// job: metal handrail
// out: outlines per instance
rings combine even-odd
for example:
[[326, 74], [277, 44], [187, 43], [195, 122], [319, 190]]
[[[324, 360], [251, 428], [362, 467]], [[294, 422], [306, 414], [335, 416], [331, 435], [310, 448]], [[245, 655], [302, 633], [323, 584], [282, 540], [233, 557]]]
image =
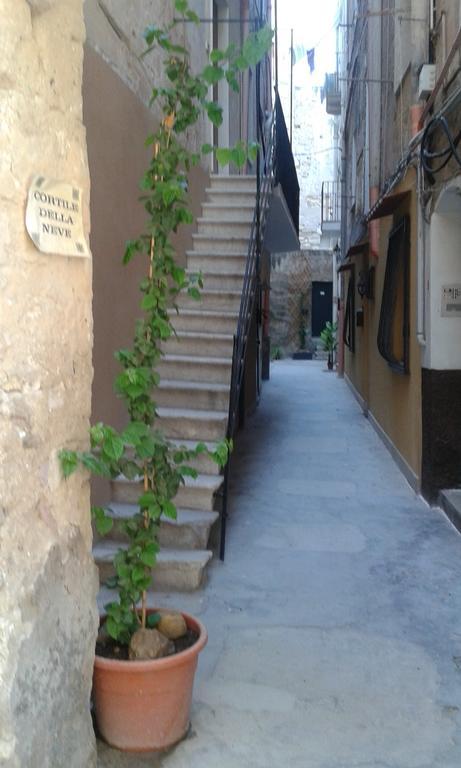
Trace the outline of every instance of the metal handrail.
[[[233, 341], [233, 351], [227, 431], [226, 435], [228, 440], [233, 440], [238, 422], [237, 414], [239, 407], [245, 370], [245, 360], [250, 327], [257, 298], [259, 294], [259, 271], [261, 248], [265, 230], [268, 207], [273, 184], [275, 161], [275, 108], [270, 119], [268, 140], [263, 143], [265, 150], [264, 155], [260, 150], [258, 154], [256, 204], [250, 232], [248, 249], [237, 328]], [[224, 560], [225, 548], [229, 475], [231, 458], [225, 466], [221, 523], [220, 558]]]

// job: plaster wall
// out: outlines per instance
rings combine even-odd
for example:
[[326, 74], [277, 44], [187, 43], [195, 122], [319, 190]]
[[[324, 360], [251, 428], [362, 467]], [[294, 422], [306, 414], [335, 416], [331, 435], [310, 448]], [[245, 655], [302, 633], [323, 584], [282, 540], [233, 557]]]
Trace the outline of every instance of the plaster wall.
[[[421, 475], [422, 440], [421, 435], [421, 355], [416, 335], [417, 289], [417, 218], [414, 171], [410, 170], [401, 184], [395, 188], [395, 192], [412, 191], [410, 202], [403, 204], [393, 215], [380, 220], [379, 255], [369, 263], [375, 267], [374, 299], [361, 301], [357, 291], [355, 298], [356, 310], [364, 304], [364, 328], [355, 328], [356, 350], [353, 354], [346, 347], [345, 354], [345, 372], [379, 426], [395, 447], [417, 481]], [[377, 346], [377, 338], [386, 263], [389, 234], [395, 223], [405, 214], [409, 214], [411, 219], [410, 239], [411, 243], [410, 266], [410, 347], [409, 375], [402, 375], [393, 371], [379, 353]], [[356, 265], [356, 278], [364, 265], [363, 257], [353, 258]]]
[[[174, 4], [160, 0], [133, 0], [129, 3], [122, 3], [118, 0], [85, 0], [85, 21], [89, 45], [114, 71], [140, 100], [148, 107], [153, 87], [158, 87], [163, 80], [162, 69], [163, 53], [155, 51], [144, 56], [146, 45], [142, 34], [149, 25], [163, 26], [172, 22], [174, 14]], [[178, 42], [190, 51], [192, 71], [197, 71], [206, 64], [207, 53], [212, 47], [212, 24], [208, 23], [195, 24], [185, 23], [177, 26], [175, 34]], [[187, 138], [191, 145], [196, 146], [198, 142], [210, 142], [212, 138], [212, 129], [204, 119], [189, 130]], [[193, 5], [193, 9], [201, 18], [212, 18], [212, 0], [196, 0]]]
[[428, 354], [425, 362], [428, 368], [443, 370], [454, 370], [461, 369], [461, 317], [442, 317], [442, 286], [453, 284], [461, 285], [461, 266], [459, 258], [459, 245], [461, 234], [460, 216], [461, 210], [456, 200], [458, 210], [446, 215], [435, 213], [431, 216], [430, 237], [430, 264], [428, 298], [430, 315], [428, 347]]
[[81, 94], [84, 29], [81, 0], [0, 0], [1, 35], [0, 42], [0, 283], [2, 299], [0, 314], [0, 683], [0, 765], [10, 768], [56, 767], [85, 768], [95, 765], [94, 739], [89, 706], [96, 628], [96, 571], [90, 554], [91, 538], [88, 479], [82, 472], [64, 481], [56, 458], [61, 448], [87, 446], [92, 372], [91, 258], [70, 258], [40, 253], [26, 234], [24, 218], [27, 193], [33, 174], [74, 182], [83, 189], [85, 230], [89, 230], [89, 182]]

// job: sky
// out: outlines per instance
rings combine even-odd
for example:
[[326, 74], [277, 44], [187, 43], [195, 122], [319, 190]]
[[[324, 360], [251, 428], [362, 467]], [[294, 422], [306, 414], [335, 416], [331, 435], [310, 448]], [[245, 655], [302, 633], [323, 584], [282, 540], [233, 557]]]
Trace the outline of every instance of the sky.
[[[315, 69], [310, 79], [312, 85], [322, 85], [326, 71], [334, 71], [336, 61], [335, 57], [336, 43], [335, 14], [339, 0], [278, 0], [279, 82], [288, 81], [290, 73], [289, 61], [290, 31], [293, 27], [293, 41], [294, 47], [303, 45], [306, 49], [315, 48]], [[294, 70], [295, 81], [309, 73], [306, 59], [295, 65]]]

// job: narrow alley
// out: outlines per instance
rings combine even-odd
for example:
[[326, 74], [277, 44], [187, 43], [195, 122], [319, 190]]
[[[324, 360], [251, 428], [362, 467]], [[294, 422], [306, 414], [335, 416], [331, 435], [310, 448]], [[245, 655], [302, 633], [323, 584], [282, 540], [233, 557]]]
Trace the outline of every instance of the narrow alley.
[[99, 768], [138, 768], [157, 765], [167, 768], [353, 768], [458, 768], [461, 763], [461, 537], [438, 509], [429, 508], [410, 488], [358, 406], [344, 381], [325, 370], [325, 362], [275, 362], [259, 408], [239, 437], [239, 450], [234, 462], [226, 563], [214, 561], [206, 589], [193, 595], [157, 595], [159, 603], [180, 607], [198, 616], [207, 626], [210, 641], [199, 661], [189, 737], [167, 756], [127, 756], [99, 743]]

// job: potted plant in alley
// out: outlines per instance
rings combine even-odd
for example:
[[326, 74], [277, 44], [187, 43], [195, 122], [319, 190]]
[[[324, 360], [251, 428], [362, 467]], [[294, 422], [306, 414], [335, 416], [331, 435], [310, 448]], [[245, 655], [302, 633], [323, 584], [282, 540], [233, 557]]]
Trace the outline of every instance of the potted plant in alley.
[[333, 370], [333, 359], [334, 353], [337, 347], [336, 333], [337, 331], [337, 324], [327, 321], [327, 322], [324, 328], [321, 332], [320, 337], [323, 344], [324, 348], [328, 353], [328, 363], [327, 361], [328, 370]]
[[[175, 28], [180, 21], [200, 22], [185, 0], [175, 0], [174, 9], [181, 16], [167, 28], [150, 27], [145, 34], [148, 52], [158, 46], [165, 54], [166, 85], [153, 90], [152, 99], [158, 103], [163, 116], [158, 129], [147, 139], [153, 150], [151, 160], [142, 180], [143, 202], [148, 218], [145, 232], [127, 244], [123, 263], [139, 257], [146, 259], [146, 275], [140, 284], [142, 317], [136, 323], [133, 344], [114, 353], [122, 369], [115, 379], [115, 392], [126, 402], [128, 425], [121, 431], [102, 423], [91, 426], [89, 450], [79, 451], [66, 449], [60, 452], [61, 469], [66, 478], [80, 467], [105, 478], [122, 477], [141, 482], [137, 513], [121, 524], [128, 543], [115, 554], [109, 586], [117, 591], [118, 599], [105, 605], [95, 663], [93, 692], [97, 723], [102, 736], [115, 747], [137, 751], [167, 748], [182, 738], [187, 731], [193, 680], [198, 654], [206, 642], [206, 631], [199, 621], [187, 615], [148, 609], [148, 594], [159, 549], [158, 533], [162, 517], [176, 518], [174, 499], [186, 476], [197, 476], [189, 462], [205, 452], [223, 467], [232, 446], [224, 440], [211, 452], [203, 442], [190, 449], [168, 442], [158, 426], [155, 397], [162, 344], [175, 333], [170, 313], [180, 292], [186, 291], [192, 298], [200, 299], [201, 277], [192, 278], [177, 264], [170, 237], [182, 223], [193, 222], [187, 201], [187, 172], [202, 156], [214, 150], [207, 144], [192, 153], [181, 140], [204, 112], [215, 125], [222, 123], [222, 108], [209, 98], [209, 88], [223, 78], [238, 91], [238, 72], [257, 62], [271, 46], [272, 32], [264, 27], [246, 39], [241, 52], [232, 45], [224, 51], [212, 50], [208, 65], [198, 74], [191, 74], [187, 50], [176, 42]], [[242, 166], [256, 155], [257, 147], [239, 142], [235, 147], [216, 149], [217, 162]], [[104, 535], [111, 530], [115, 522], [103, 507], [91, 508], [97, 533]]]

